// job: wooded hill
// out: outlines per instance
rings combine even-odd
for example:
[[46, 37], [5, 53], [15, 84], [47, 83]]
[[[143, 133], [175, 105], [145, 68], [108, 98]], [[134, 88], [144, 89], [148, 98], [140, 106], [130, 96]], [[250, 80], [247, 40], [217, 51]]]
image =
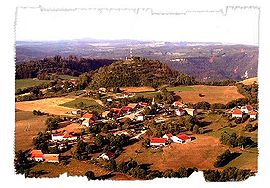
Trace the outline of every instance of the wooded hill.
[[78, 76], [85, 72], [95, 70], [101, 67], [106, 65], [110, 65], [112, 63], [116, 61], [114, 60], [102, 59], [92, 59], [78, 58], [75, 56], [70, 56], [66, 58], [59, 56], [53, 56], [55, 57], [40, 59], [42, 60], [31, 60], [27, 62], [19, 64], [16, 65], [16, 79], [32, 78], [36, 78], [37, 77], [41, 74], [52, 73], [62, 74], [74, 76]]
[[91, 86], [95, 88], [104, 87], [114, 87], [135, 86], [151, 86], [156, 87], [174, 82], [179, 74], [177, 71], [173, 71], [165, 64], [163, 64], [157, 60], [150, 60], [137, 57], [123, 61], [118, 61], [108, 66], [99, 68], [99, 70], [93, 75], [92, 79]]

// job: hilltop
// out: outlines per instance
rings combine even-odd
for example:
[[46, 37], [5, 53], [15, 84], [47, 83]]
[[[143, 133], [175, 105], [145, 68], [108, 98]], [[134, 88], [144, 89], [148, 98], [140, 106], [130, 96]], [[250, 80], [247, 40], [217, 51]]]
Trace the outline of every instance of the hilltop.
[[165, 84], [167, 84], [176, 79], [179, 73], [170, 69], [166, 64], [163, 64], [157, 60], [150, 60], [138, 57], [134, 57], [134, 58], [123, 61], [118, 61], [108, 66], [99, 68], [99, 70], [93, 76], [91, 84], [92, 86], [97, 88], [102, 87], [115, 87], [136, 86], [151, 86], [156, 87]]

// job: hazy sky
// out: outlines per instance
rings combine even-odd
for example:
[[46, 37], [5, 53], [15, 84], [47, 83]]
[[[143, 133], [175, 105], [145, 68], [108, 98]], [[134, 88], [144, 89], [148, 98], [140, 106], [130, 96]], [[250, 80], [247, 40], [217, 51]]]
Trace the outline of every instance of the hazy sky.
[[226, 16], [220, 13], [207, 12], [199, 13], [192, 12], [185, 15], [159, 15], [153, 14], [149, 11], [142, 11], [138, 15], [133, 11], [102, 11], [104, 12], [86, 10], [68, 11], [43, 11], [38, 8], [19, 8], [17, 13], [16, 40], [59, 40], [87, 38], [104, 39], [130, 39], [145, 40], [168, 41], [212, 42], [232, 43], [258, 45], [258, 21], [259, 9], [229, 9]]

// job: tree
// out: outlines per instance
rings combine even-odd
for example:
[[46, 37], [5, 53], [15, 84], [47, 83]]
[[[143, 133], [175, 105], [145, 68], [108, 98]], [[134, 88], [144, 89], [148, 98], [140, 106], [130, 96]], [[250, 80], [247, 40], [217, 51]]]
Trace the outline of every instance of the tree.
[[95, 180], [95, 175], [93, 171], [87, 171], [85, 174], [86, 178], [87, 176], [88, 181], [93, 180]]

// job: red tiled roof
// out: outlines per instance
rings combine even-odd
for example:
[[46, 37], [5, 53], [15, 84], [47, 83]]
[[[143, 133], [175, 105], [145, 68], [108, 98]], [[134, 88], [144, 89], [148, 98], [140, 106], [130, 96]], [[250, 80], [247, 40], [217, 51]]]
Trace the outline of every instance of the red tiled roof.
[[255, 111], [251, 111], [247, 114], [252, 115], [257, 115], [257, 112]]
[[42, 158], [43, 156], [43, 154], [41, 150], [32, 150], [31, 153], [31, 158]]
[[53, 134], [53, 136], [64, 136], [64, 134], [62, 133], [56, 133], [58, 134]]
[[190, 139], [190, 136], [183, 134], [179, 135], [176, 136], [182, 140], [186, 140]]
[[246, 105], [246, 107], [248, 111], [252, 111], [253, 109], [254, 108], [250, 105]]
[[170, 134], [166, 134], [169, 138], [173, 136], [173, 134], [169, 133]]
[[238, 114], [242, 115], [242, 111], [240, 109], [236, 109], [234, 110], [233, 110], [232, 114]]
[[59, 154], [44, 154], [44, 156], [43, 156], [45, 161], [47, 162], [52, 161], [59, 161]]
[[109, 152], [104, 153], [111, 159], [115, 157], [115, 154], [109, 151]]
[[150, 142], [151, 140], [151, 143], [165, 143], [166, 141], [166, 139], [164, 138], [151, 138]]
[[123, 106], [121, 110], [124, 111], [128, 111], [132, 109], [132, 107], [128, 106], [124, 106], [124, 108]]
[[83, 115], [83, 118], [93, 118], [93, 114], [87, 113]]

